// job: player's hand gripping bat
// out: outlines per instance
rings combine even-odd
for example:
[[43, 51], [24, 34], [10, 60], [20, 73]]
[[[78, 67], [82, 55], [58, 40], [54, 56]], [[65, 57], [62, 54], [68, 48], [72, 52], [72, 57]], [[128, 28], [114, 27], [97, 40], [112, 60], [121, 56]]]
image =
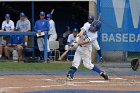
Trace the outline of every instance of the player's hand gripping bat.
[[78, 43], [77, 42], [73, 42], [71, 46], [69, 46], [69, 48], [60, 56], [58, 60], [60, 60], [60, 61], [64, 59], [64, 58], [67, 54], [69, 51], [70, 50], [73, 48], [74, 48], [78, 47]]

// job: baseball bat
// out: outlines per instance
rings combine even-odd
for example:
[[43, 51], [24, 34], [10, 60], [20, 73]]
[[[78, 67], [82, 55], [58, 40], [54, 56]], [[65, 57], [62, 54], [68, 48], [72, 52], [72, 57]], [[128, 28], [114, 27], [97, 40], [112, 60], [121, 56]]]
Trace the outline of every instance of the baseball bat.
[[54, 9], [53, 8], [50, 14], [52, 15], [54, 13]]
[[100, 21], [101, 16], [101, 12], [98, 17], [98, 21]]
[[64, 59], [64, 58], [71, 48], [70, 48], [64, 52], [59, 58], [58, 60], [60, 60], [60, 61]]

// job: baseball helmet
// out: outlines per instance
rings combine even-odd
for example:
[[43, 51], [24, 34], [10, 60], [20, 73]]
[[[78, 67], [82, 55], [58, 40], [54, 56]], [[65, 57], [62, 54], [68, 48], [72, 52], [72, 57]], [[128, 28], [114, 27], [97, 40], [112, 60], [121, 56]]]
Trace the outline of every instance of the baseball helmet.
[[10, 18], [10, 14], [6, 14], [5, 17], [6, 18]]
[[20, 17], [24, 17], [25, 15], [25, 13], [21, 12], [20, 15]]
[[40, 16], [45, 16], [45, 12], [41, 11], [40, 14]]
[[47, 18], [52, 18], [52, 15], [51, 14], [47, 14]]
[[101, 27], [101, 21], [96, 20], [90, 25], [96, 28], [98, 31]]
[[74, 27], [73, 32], [78, 32], [78, 30], [79, 29], [75, 28]]
[[90, 15], [88, 16], [88, 20], [94, 20], [94, 17]]

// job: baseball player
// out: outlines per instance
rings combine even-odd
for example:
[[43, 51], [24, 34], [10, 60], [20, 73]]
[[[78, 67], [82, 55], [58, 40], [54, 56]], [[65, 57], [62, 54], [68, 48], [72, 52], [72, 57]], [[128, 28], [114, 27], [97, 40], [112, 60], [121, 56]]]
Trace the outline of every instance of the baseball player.
[[[0, 32], [6, 32], [4, 31], [9, 32], [13, 32], [14, 30], [14, 23], [11, 19], [10, 21], [10, 14], [6, 14], [5, 17], [6, 20], [2, 22], [2, 30], [1, 28]], [[3, 48], [6, 44], [6, 42], [7, 44], [9, 40], [9, 36], [3, 36], [5, 37], [0, 37], [1, 41], [0, 42], [0, 59], [2, 56]]]
[[[45, 19], [45, 14], [42, 10], [42, 12], [40, 12], [40, 20], [36, 21], [34, 28], [34, 29], [37, 33], [37, 41], [38, 47], [40, 51], [40, 57], [43, 58], [44, 56], [44, 32], [49, 30], [50, 25], [48, 20]], [[50, 51], [49, 46], [47, 43], [48, 47], [48, 53]], [[49, 42], [48, 41], [48, 43], [49, 43]]]
[[[67, 45], [65, 45], [65, 50], [67, 50], [70, 46], [71, 48], [71, 44], [76, 40], [76, 37], [78, 33], [78, 29], [76, 28], [74, 28], [73, 31], [73, 33], [69, 35], [67, 41]], [[74, 49], [70, 49], [72, 50], [68, 52], [66, 56], [67, 61], [68, 59], [70, 54], [74, 54], [75, 52], [75, 48], [72, 48]]]
[[0, 31], [13, 32], [14, 30], [14, 23], [11, 19], [10, 21], [10, 14], [6, 14], [5, 17], [5, 19], [7, 20], [3, 21], [2, 26], [2, 30]]
[[49, 32], [48, 33], [49, 37], [49, 41], [56, 41], [57, 37], [56, 28], [55, 27], [55, 23], [52, 19], [52, 15], [51, 14], [47, 14], [47, 18], [50, 24]]
[[[29, 32], [31, 29], [31, 24], [29, 20], [27, 18], [23, 12], [21, 12], [20, 15], [20, 19], [17, 21], [16, 26], [16, 30], [18, 31], [25, 32]], [[27, 46], [28, 36], [25, 36], [25, 46]]]
[[82, 60], [85, 67], [93, 71], [95, 71], [101, 75], [99, 76], [101, 76], [106, 80], [108, 80], [108, 75], [103, 71], [99, 69], [96, 65], [92, 64], [91, 56], [92, 48], [92, 43], [94, 40], [94, 34], [93, 32], [89, 30], [90, 31], [86, 32], [86, 35], [82, 35], [78, 40], [76, 37], [76, 42], [78, 43], [74, 45], [74, 47], [78, 45], [77, 49], [76, 50], [72, 64], [72, 67], [71, 65], [69, 72], [68, 70], [67, 79], [72, 80], [73, 80], [74, 76], [74, 74], [77, 70], [80, 64], [81, 60]]
[[97, 27], [96, 28], [96, 32], [95, 30], [93, 34], [94, 40], [92, 42], [93, 45], [97, 51], [98, 54], [100, 58], [100, 61], [103, 62], [103, 57], [102, 56], [100, 47], [97, 40], [98, 36], [97, 31], [97, 29], [98, 31], [101, 26], [101, 22], [97, 20], [96, 19], [95, 21], [93, 16], [89, 16], [88, 19], [88, 23], [87, 21], [81, 29], [80, 33], [77, 35], [82, 36], [84, 33], [85, 31], [87, 33], [89, 30], [91, 26]]

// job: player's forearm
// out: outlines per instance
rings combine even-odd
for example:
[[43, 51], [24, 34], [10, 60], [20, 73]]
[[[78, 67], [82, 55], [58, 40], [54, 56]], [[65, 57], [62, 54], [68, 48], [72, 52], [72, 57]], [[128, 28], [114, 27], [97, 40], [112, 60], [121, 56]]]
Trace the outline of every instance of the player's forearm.
[[23, 46], [25, 45], [23, 44], [22, 42], [21, 44], [17, 44]]
[[86, 41], [78, 42], [78, 45], [84, 45], [89, 43], [89, 41], [85, 40]]
[[82, 36], [84, 34], [85, 30], [83, 29], [81, 29], [81, 30], [78, 35], [78, 36]]
[[0, 29], [0, 32], [5, 32], [3, 28], [1, 31]]

